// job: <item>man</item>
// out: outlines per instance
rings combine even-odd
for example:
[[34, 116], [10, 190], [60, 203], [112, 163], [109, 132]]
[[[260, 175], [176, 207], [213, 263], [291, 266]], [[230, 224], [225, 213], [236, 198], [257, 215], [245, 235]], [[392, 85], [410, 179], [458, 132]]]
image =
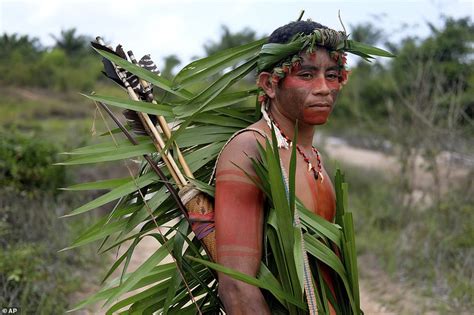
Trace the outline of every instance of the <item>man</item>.
[[[329, 221], [333, 221], [335, 213], [335, 193], [331, 182], [321, 162], [318, 151], [312, 146], [315, 126], [325, 123], [334, 107], [338, 92], [347, 79], [347, 73], [344, 67], [345, 57], [323, 45], [312, 48], [304, 49], [274, 65], [259, 69], [257, 83], [264, 93], [261, 98], [263, 109], [263, 118], [233, 138], [224, 149], [217, 164], [215, 206], [217, 259], [220, 264], [253, 276], [258, 272], [262, 255], [262, 239], [264, 223], [264, 195], [245, 173], [256, 176], [249, 157], [259, 158], [258, 143], [264, 143], [266, 137], [271, 139], [271, 126], [273, 125], [280, 139], [280, 156], [284, 170], [288, 173], [291, 151], [286, 148], [291, 147], [296, 122], [298, 122], [296, 186], [296, 196], [307, 208]], [[259, 288], [233, 279], [223, 274], [219, 274], [219, 293], [228, 314], [270, 314], [269, 308]], [[315, 29], [328, 30], [328, 28], [312, 21], [297, 21], [279, 28], [272, 33], [268, 43], [287, 43], [298, 34], [311, 34]], [[325, 274], [325, 279], [329, 284], [332, 280]]]

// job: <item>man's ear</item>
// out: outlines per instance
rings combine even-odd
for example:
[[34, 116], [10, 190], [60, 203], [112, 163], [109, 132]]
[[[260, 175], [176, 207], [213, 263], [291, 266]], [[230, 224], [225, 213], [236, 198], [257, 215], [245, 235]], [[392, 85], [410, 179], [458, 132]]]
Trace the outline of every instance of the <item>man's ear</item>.
[[262, 88], [262, 89], [269, 98], [272, 99], [275, 97], [275, 89], [277, 85], [272, 83], [271, 78], [271, 74], [268, 72], [261, 72], [258, 76], [257, 82], [259, 87]]

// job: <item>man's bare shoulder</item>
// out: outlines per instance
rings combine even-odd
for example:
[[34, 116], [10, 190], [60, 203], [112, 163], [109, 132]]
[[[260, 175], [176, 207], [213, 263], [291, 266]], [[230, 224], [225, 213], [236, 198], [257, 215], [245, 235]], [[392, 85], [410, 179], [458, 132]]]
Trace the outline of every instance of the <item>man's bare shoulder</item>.
[[[218, 167], [225, 165], [236, 163], [237, 164], [245, 164], [250, 163], [249, 157], [258, 157], [258, 143], [264, 144], [266, 131], [260, 121], [248, 127], [245, 131], [238, 134], [229, 142], [223, 150], [219, 159], [218, 163]], [[260, 131], [257, 131], [251, 129], [256, 129]]]

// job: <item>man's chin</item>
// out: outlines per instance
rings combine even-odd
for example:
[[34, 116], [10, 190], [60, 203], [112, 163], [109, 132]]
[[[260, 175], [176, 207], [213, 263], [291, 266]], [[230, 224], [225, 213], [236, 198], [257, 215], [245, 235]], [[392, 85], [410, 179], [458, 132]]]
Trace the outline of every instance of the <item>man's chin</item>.
[[306, 116], [303, 120], [304, 123], [308, 125], [314, 125], [312, 126], [322, 125], [326, 123], [328, 121], [329, 115], [325, 116], [319, 117], [313, 117], [310, 119], [309, 120]]
[[326, 123], [328, 119], [328, 118], [332, 111], [332, 107], [308, 107], [310, 108], [305, 108], [303, 111], [303, 122], [304, 122], [309, 125], [321, 125]]

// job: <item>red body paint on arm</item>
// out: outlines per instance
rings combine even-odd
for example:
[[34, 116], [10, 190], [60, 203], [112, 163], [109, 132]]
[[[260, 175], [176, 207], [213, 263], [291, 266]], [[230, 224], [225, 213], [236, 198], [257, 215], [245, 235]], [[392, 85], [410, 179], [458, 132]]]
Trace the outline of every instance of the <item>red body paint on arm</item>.
[[216, 224], [216, 231], [217, 253], [219, 262], [225, 257], [234, 256], [250, 256], [260, 260], [262, 244], [263, 212], [262, 208], [263, 198], [263, 194], [255, 185], [237, 180], [233, 179], [218, 179], [216, 186], [216, 197], [215, 202], [216, 214], [215, 218]]

